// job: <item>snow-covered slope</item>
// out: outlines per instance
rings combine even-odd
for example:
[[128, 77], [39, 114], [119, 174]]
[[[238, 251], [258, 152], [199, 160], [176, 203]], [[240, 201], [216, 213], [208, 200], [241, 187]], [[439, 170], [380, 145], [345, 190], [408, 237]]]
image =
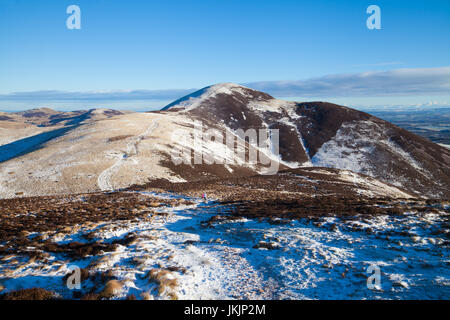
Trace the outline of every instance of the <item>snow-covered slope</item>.
[[450, 171], [450, 154], [449, 150], [369, 114], [345, 107], [323, 102], [314, 102], [300, 103], [278, 100], [264, 93], [233, 84], [225, 83], [205, 88], [168, 105], [164, 110], [180, 114], [188, 114], [201, 120], [219, 124], [231, 130], [257, 128], [279, 129], [280, 135], [280, 148], [281, 162], [288, 167], [321, 166], [350, 170], [368, 175], [428, 197], [449, 197]]

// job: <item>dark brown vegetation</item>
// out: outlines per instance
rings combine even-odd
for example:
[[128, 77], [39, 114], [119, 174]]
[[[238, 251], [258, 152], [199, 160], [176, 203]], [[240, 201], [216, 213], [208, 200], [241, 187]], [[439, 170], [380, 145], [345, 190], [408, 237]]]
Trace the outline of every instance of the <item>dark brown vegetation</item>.
[[[352, 109], [330, 103], [322, 102], [309, 102], [305, 103], [298, 103], [296, 107], [296, 113], [304, 117], [297, 126], [304, 139], [306, 148], [309, 152], [310, 157], [314, 156], [321, 146], [335, 136], [343, 123], [358, 120], [367, 120], [372, 117], [366, 113]], [[308, 121], [306, 127], [304, 121]]]
[[239, 219], [244, 217], [254, 219], [265, 220], [272, 224], [280, 224], [287, 223], [292, 220], [306, 218], [313, 221], [318, 218], [326, 216], [332, 216], [350, 219], [374, 216], [379, 215], [394, 215], [399, 216], [408, 211], [423, 213], [438, 213], [442, 211], [450, 212], [441, 202], [436, 200], [425, 202], [421, 200], [395, 200], [387, 198], [375, 198], [371, 199], [367, 198], [323, 197], [315, 197], [296, 200], [284, 200], [278, 199], [274, 200], [248, 201], [230, 201], [220, 203], [227, 206], [227, 210], [221, 210], [221, 214], [213, 216], [203, 224], [207, 227], [212, 227], [217, 223], [230, 221]]
[[[238, 217], [280, 219], [298, 219], [302, 218], [328, 216], [330, 215], [337, 216], [372, 215], [386, 214], [391, 215], [398, 215], [403, 214], [405, 208], [396, 201], [386, 198], [367, 199], [352, 197], [315, 197], [296, 200], [280, 200], [282, 199], [260, 201], [256, 202], [252, 201], [247, 201], [234, 203], [227, 202], [234, 208], [231, 212], [231, 216]], [[425, 204], [421, 203], [417, 208], [423, 208]], [[426, 208], [427, 212], [433, 209]]]
[[[156, 202], [153, 198], [133, 193], [116, 192], [108, 194], [96, 194], [62, 197], [42, 197], [0, 200], [0, 257], [9, 254], [24, 254], [33, 259], [45, 259], [49, 253], [60, 253], [73, 258], [81, 258], [102, 252], [114, 251], [118, 244], [127, 245], [135, 239], [133, 235], [107, 243], [95, 241], [92, 231], [92, 226], [99, 225], [104, 225], [114, 221], [137, 221], [144, 216], [151, 214], [155, 214], [152, 210], [157, 202], [159, 206], [171, 206], [175, 201], [168, 200]], [[57, 244], [51, 240], [51, 236], [57, 234], [69, 234], [86, 226], [85, 236], [86, 242], [73, 242], [65, 244]]]
[[[367, 190], [367, 185], [358, 185], [353, 182], [337, 180], [339, 170], [326, 168], [302, 168], [285, 170], [274, 176], [263, 176], [239, 177], [182, 183], [172, 183], [166, 180], [153, 181], [143, 186], [131, 186], [130, 190], [144, 190], [148, 189], [161, 190], [197, 196], [206, 193], [209, 197], [218, 199], [217, 203], [220, 214], [212, 218], [207, 222], [210, 224], [224, 220], [236, 219], [240, 217], [259, 218], [268, 219], [275, 223], [281, 218], [286, 219], [298, 219], [307, 217], [334, 216], [379, 215], [379, 214], [400, 215], [407, 211], [413, 211], [421, 213], [448, 211], [443, 204], [449, 202], [445, 200], [408, 198], [403, 199], [394, 197], [370, 197], [361, 195], [359, 191]], [[365, 177], [369, 181], [373, 178]]]
[[85, 243], [73, 242], [66, 244], [57, 244], [49, 241], [45, 241], [41, 247], [43, 251], [54, 253], [60, 253], [69, 257], [74, 258], [83, 258], [89, 256], [94, 256], [99, 254], [103, 252], [109, 252], [114, 251], [117, 247], [117, 243], [107, 243], [97, 242]]
[[[251, 176], [238, 176], [222, 179], [213, 179], [182, 183], [172, 183], [166, 180], [161, 179], [153, 181], [141, 186], [131, 186], [128, 190], [139, 190], [156, 189], [188, 194], [199, 197], [202, 193], [206, 193], [212, 198], [218, 199], [222, 201], [257, 201], [272, 199], [294, 200], [315, 197], [326, 197], [363, 198], [359, 192], [371, 189], [365, 184], [360, 184], [350, 181], [341, 180], [339, 175], [340, 171], [337, 169], [325, 168], [301, 168], [280, 171], [278, 174], [270, 176], [255, 175]], [[368, 181], [376, 181], [372, 178], [363, 176]]]
[[111, 137], [106, 141], [110, 142], [113, 142], [122, 140], [132, 137], [132, 135], [121, 135], [119, 136]]
[[55, 294], [55, 293], [46, 290], [41, 288], [32, 288], [28, 289], [25, 289], [14, 291], [1, 295], [0, 296], [0, 300], [56, 300], [57, 298]]

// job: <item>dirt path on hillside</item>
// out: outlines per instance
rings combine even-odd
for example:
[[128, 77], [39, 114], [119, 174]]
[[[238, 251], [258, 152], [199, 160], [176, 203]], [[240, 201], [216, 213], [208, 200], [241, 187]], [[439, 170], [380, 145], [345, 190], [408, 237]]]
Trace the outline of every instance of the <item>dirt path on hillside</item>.
[[130, 138], [130, 141], [127, 143], [125, 152], [121, 151], [120, 152], [114, 151], [109, 152], [109, 155], [117, 159], [117, 161], [110, 167], [105, 170], [98, 176], [97, 185], [101, 191], [110, 191], [114, 190], [111, 180], [112, 176], [118, 171], [124, 162], [126, 160], [138, 154], [138, 145], [144, 138], [152, 133], [152, 131], [156, 129], [159, 125], [154, 121], [152, 121], [151, 125], [142, 133], [140, 135]]

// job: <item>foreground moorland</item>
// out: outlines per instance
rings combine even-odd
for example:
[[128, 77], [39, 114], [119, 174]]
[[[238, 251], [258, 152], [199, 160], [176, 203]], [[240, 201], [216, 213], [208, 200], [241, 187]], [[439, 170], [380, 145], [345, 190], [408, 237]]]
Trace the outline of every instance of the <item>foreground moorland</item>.
[[[43, 109], [0, 115], [0, 299], [12, 299], [446, 299], [450, 298], [449, 244], [450, 150], [375, 116], [346, 107], [324, 102], [296, 102], [279, 100], [263, 93], [230, 82], [207, 87], [175, 101], [159, 111], [143, 113], [122, 112], [106, 109], [66, 112]], [[256, 143], [241, 132], [271, 131]], [[378, 270], [380, 284], [373, 288], [369, 286], [373, 273]], [[267, 176], [267, 163], [277, 169]], [[192, 162], [198, 155], [211, 161]], [[220, 139], [221, 134], [231, 138], [229, 144]], [[250, 154], [258, 154], [258, 161], [250, 161]], [[245, 150], [244, 158], [235, 150]], [[174, 151], [180, 151], [174, 160]]]
[[[217, 181], [201, 184], [174, 184], [160, 181], [159, 188], [146, 185], [116, 192], [1, 200], [0, 285], [2, 299], [334, 299], [448, 299], [449, 202], [411, 198], [371, 197], [346, 191], [340, 194], [330, 185], [316, 187], [316, 196], [307, 195], [304, 188], [314, 185], [313, 178], [285, 171], [282, 175], [285, 186], [302, 179], [305, 185], [290, 191], [269, 189], [283, 186], [272, 182], [274, 178], [257, 176], [248, 179]], [[381, 268], [381, 287], [376, 290], [367, 289], [368, 268], [371, 264]], [[81, 288], [70, 290], [66, 281], [73, 273], [74, 265], [81, 269]], [[195, 195], [207, 190], [216, 190], [213, 199], [205, 200]], [[293, 196], [297, 192], [302, 192], [304, 197]]]

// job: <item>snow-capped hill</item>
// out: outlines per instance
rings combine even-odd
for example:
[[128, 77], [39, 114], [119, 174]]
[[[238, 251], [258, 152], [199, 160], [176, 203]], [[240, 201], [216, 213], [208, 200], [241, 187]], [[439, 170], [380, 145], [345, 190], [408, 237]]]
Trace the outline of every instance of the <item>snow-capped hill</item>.
[[110, 109], [103, 108], [99, 108], [97, 109], [93, 109], [89, 111], [89, 114], [90, 118], [96, 119], [96, 120], [104, 118], [110, 118], [116, 116], [120, 116], [130, 112], [125, 111], [121, 111]]
[[319, 166], [350, 170], [368, 175], [422, 195], [433, 197], [449, 197], [450, 173], [450, 151], [430, 141], [366, 113], [346, 107], [324, 102], [308, 102], [300, 103], [275, 99], [268, 94], [234, 84], [226, 83], [205, 88], [175, 102], [163, 109], [188, 115], [214, 127], [221, 127], [231, 131], [266, 128], [279, 130], [281, 162], [291, 168], [310, 166]]
[[168, 105], [161, 110], [166, 111], [168, 110], [173, 111], [190, 111], [200, 107], [207, 105], [215, 104], [215, 101], [219, 101], [225, 97], [232, 97], [237, 100], [242, 102], [247, 100], [249, 101], [255, 99], [259, 101], [269, 100], [274, 99], [267, 94], [233, 83], [222, 83], [210, 86], [209, 86], [199, 90], [191, 94], [181, 98]]

